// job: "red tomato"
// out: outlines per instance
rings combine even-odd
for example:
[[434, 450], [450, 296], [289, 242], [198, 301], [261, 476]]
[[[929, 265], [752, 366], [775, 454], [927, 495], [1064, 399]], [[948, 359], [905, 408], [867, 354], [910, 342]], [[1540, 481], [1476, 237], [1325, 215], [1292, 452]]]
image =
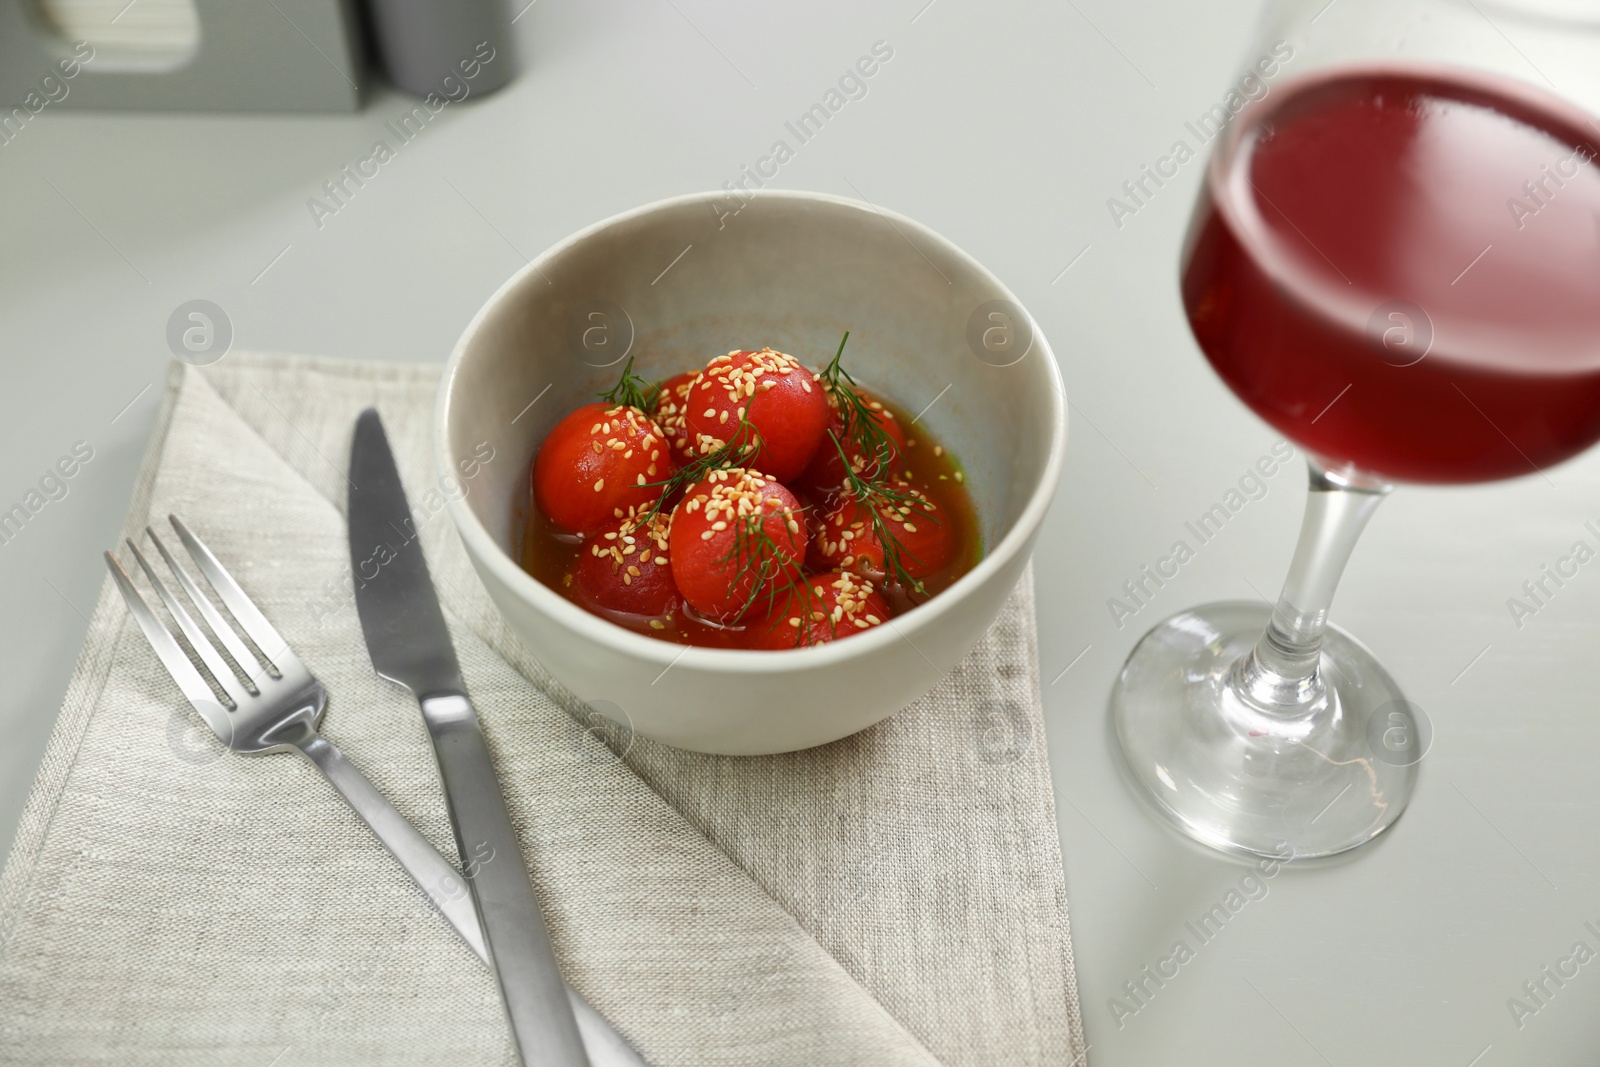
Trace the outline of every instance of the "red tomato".
[[673, 468], [664, 433], [654, 421], [635, 408], [595, 402], [580, 407], [556, 425], [539, 448], [532, 475], [536, 506], [557, 526], [571, 533], [593, 534], [616, 520], [655, 501], [661, 488], [647, 484], [666, 480]]
[[[703, 456], [731, 443], [748, 448], [759, 440], [759, 447], [740, 458], [746, 465], [766, 472], [782, 483], [799, 476], [821, 444], [828, 414], [823, 388], [817, 378], [794, 358], [766, 347], [758, 351], [736, 351], [711, 359], [689, 393], [686, 426], [694, 454]], [[741, 432], [741, 419], [750, 425]]]
[[786, 649], [841, 639], [880, 625], [891, 616], [889, 605], [870, 579], [845, 571], [834, 571], [811, 577], [790, 591], [779, 607], [745, 633], [748, 647], [756, 649]]
[[647, 524], [639, 525], [635, 519], [623, 519], [598, 534], [579, 555], [574, 572], [574, 590], [585, 603], [614, 611], [646, 616], [667, 615], [679, 599], [671, 568], [667, 516], [658, 512]]
[[[800, 485], [826, 493], [842, 492], [846, 477], [845, 463], [840, 454], [841, 448], [850, 458], [851, 469], [871, 479], [879, 474], [877, 457], [866, 455], [856, 442], [850, 440], [837, 393], [825, 387], [829, 416], [826, 434], [799, 481]], [[907, 447], [905, 434], [894, 415], [883, 403], [864, 390], [857, 388], [856, 392], [870, 409], [872, 420], [884, 430], [892, 445], [890, 460], [891, 465]]]
[[689, 371], [668, 379], [660, 384], [654, 418], [666, 434], [672, 455], [679, 465], [687, 465], [693, 458], [689, 444], [690, 439], [686, 424], [687, 400], [690, 388], [700, 372]]
[[673, 574], [678, 590], [692, 607], [710, 618], [735, 618], [752, 610], [765, 613], [764, 587], [795, 570], [805, 555], [806, 534], [796, 498], [785, 486], [761, 473], [739, 467], [712, 471], [688, 491], [671, 516], [670, 539]]
[[[956, 539], [950, 515], [921, 491], [902, 481], [889, 482], [886, 488], [905, 497], [900, 503], [879, 502], [875, 507], [890, 535], [898, 544], [901, 567], [914, 579], [920, 579], [948, 565], [953, 557]], [[811, 556], [814, 564], [855, 571], [881, 580], [887, 577], [883, 546], [877, 534], [871, 511], [853, 496], [844, 497], [816, 523]]]

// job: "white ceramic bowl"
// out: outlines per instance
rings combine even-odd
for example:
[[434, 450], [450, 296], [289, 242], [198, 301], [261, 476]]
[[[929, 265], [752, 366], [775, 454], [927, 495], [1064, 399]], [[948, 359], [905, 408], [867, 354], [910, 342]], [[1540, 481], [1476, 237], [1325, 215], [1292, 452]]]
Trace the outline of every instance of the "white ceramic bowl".
[[[644, 735], [686, 749], [725, 754], [776, 753], [827, 743], [868, 727], [929, 691], [980, 639], [1017, 582], [1060, 476], [1066, 439], [1065, 396], [1055, 359], [1036, 327], [999, 280], [948, 241], [910, 219], [855, 201], [819, 194], [765, 191], [744, 205], [720, 193], [663, 200], [603, 221], [553, 246], [502, 286], [470, 323], [449, 360], [440, 388], [435, 431], [438, 465], [450, 472], [484, 440], [496, 450], [467, 495], [448, 506], [478, 572], [512, 630], [562, 684]], [[881, 627], [823, 646], [771, 652], [688, 648], [638, 635], [581, 609], [521, 570], [515, 555], [531, 457], [555, 422], [615, 380], [621, 363], [600, 367], [630, 343], [637, 370], [655, 381], [734, 348], [770, 345], [818, 369], [830, 359], [844, 330], [851, 332], [845, 365], [858, 380], [914, 414], [929, 404], [919, 422], [960, 459], [978, 512], [985, 551], [979, 564], [944, 593]]]

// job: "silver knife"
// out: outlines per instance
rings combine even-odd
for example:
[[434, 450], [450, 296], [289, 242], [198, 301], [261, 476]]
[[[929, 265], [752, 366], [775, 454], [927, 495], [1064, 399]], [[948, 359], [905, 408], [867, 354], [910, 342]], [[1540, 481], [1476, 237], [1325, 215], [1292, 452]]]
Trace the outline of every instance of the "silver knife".
[[[390, 850], [414, 878], [429, 894], [438, 908], [469, 947], [482, 962], [492, 967], [476, 912], [469, 895], [464, 909], [458, 905], [463, 902], [459, 895], [461, 881], [454, 868], [418, 834], [416, 839], [422, 847], [415, 851]], [[568, 986], [567, 992], [585, 1048], [594, 1067], [648, 1067], [644, 1059], [577, 991]], [[395, 818], [405, 820], [396, 810]]]
[[588, 1067], [589, 1062], [477, 716], [467, 696], [458, 663], [420, 547], [409, 506], [378, 412], [369, 406], [357, 420], [350, 464], [348, 522], [358, 612], [373, 665], [380, 675], [409, 689], [417, 697], [433, 746], [459, 851], [521, 1063], [541, 1067]]

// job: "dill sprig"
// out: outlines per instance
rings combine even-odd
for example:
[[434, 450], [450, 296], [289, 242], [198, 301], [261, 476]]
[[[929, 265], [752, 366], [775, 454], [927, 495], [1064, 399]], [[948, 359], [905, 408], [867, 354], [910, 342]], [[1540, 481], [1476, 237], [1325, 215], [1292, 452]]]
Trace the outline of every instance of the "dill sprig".
[[[919, 562], [891, 531], [885, 512], [893, 512], [903, 516], [914, 510], [937, 525], [930, 502], [899, 488], [890, 481], [896, 446], [869, 402], [861, 394], [855, 380], [843, 366], [842, 355], [850, 333], [846, 331], [832, 360], [820, 375], [827, 389], [836, 397], [844, 428], [843, 441], [829, 429], [827, 435], [840, 456], [845, 472], [844, 494], [854, 497], [869, 514], [874, 535], [883, 549], [886, 577], [920, 595], [927, 595], [922, 582], [910, 575], [905, 565], [906, 558]], [[850, 450], [865, 458], [860, 471], [850, 459]]]
[[617, 382], [610, 390], [596, 394], [600, 399], [615, 404], [633, 407], [644, 413], [649, 414], [653, 412], [659, 389], [641, 376], [633, 373], [634, 356], [629, 356]]
[[[895, 444], [869, 402], [862, 396], [854, 379], [843, 366], [842, 355], [849, 336], [846, 330], [833, 358], [819, 376], [828, 392], [835, 398], [844, 428], [844, 440], [868, 462], [863, 465], [870, 468], [870, 477], [885, 475], [890, 471], [895, 455]], [[847, 455], [844, 460], [847, 471], [855, 470]]]
[[809, 579], [802, 574], [798, 559], [787, 564], [782, 560], [783, 552], [776, 540], [766, 529], [766, 519], [775, 514], [782, 514], [787, 521], [803, 522], [803, 509], [786, 509], [780, 512], [758, 510], [735, 521], [733, 528], [734, 538], [719, 564], [736, 564], [738, 569], [729, 584], [736, 587], [751, 578], [749, 592], [733, 617], [736, 622], [744, 622], [758, 603], [764, 599], [767, 611], [771, 611], [785, 593], [798, 596], [806, 603], [801, 626], [808, 625], [811, 611]]
[[[813, 578], [803, 573], [798, 559], [788, 566], [778, 563], [780, 551], [774, 538], [766, 531], [764, 519], [771, 513], [759, 512], [745, 517], [735, 526], [735, 541], [720, 562], [743, 561], [732, 583], [736, 585], [754, 570], [755, 579], [745, 600], [733, 617], [736, 623], [743, 623], [758, 604], [763, 602], [767, 616], [779, 607], [786, 609], [777, 624], [784, 627], [789, 618], [798, 618], [793, 647], [812, 646], [811, 628], [819, 612], [827, 626], [830, 640], [837, 637], [837, 624], [831, 613], [818, 610], [821, 603], [812, 585]], [[803, 524], [802, 509], [788, 511], [788, 516]]]
[[844, 494], [857, 500], [869, 517], [874, 535], [883, 551], [885, 576], [893, 583], [901, 585], [919, 595], [927, 595], [922, 582], [910, 574], [905, 561], [922, 562], [903, 545], [891, 529], [885, 513], [894, 513], [903, 519], [914, 510], [920, 515], [919, 521], [928, 521], [939, 524], [930, 501], [899, 488], [885, 477], [873, 478], [853, 470], [839, 440], [830, 430], [828, 436], [845, 461], [846, 475]]
[[650, 508], [641, 513], [641, 521], [647, 521], [663, 510], [666, 501], [675, 493], [696, 483], [714, 470], [743, 465], [743, 461], [758, 451], [761, 446], [761, 435], [741, 410], [739, 423], [733, 437], [709, 453], [697, 457], [661, 481], [645, 483], [651, 487], [658, 487], [660, 492]]

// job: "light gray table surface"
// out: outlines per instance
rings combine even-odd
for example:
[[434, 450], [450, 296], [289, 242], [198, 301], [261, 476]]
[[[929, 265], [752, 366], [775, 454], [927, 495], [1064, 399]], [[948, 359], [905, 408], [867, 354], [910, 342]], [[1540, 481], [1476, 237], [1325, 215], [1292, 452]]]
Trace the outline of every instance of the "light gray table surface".
[[[538, 0], [517, 21], [528, 70], [506, 93], [452, 107], [319, 228], [306, 204], [328, 178], [363, 155], [412, 101], [380, 91], [360, 114], [332, 117], [101, 115], [48, 110], [0, 152], [0, 511], [16, 502], [79, 440], [95, 457], [0, 553], [0, 848], [8, 845], [70, 673], [150, 428], [169, 359], [165, 322], [179, 303], [204, 297], [226, 309], [238, 349], [439, 362], [479, 304], [529, 256], [589, 222], [667, 195], [718, 187], [752, 163], [877, 40], [893, 47], [893, 60], [781, 172], [776, 185], [864, 197], [928, 223], [984, 262], [1027, 303], [1059, 354], [1073, 411], [1067, 470], [1035, 563], [1047, 736], [1053, 773], [1091, 1064], [1477, 1065], [1593, 1063], [1600, 1050], [1600, 960], [1583, 965], [1518, 1025], [1507, 1004], [1582, 941], [1600, 952], [1600, 800], [1593, 783], [1600, 733], [1593, 665], [1600, 640], [1600, 562], [1586, 564], [1518, 626], [1507, 602], [1580, 540], [1600, 547], [1600, 454], [1529, 478], [1462, 490], [1402, 489], [1373, 520], [1335, 602], [1335, 619], [1376, 649], [1436, 730], [1412, 808], [1388, 836], [1341, 862], [1277, 873], [1204, 945], [1184, 925], [1224, 900], [1248, 870], [1182, 841], [1150, 819], [1112, 763], [1105, 697], [1138, 634], [1165, 615], [1205, 600], [1272, 596], [1287, 564], [1305, 492], [1299, 469], [1283, 470], [1122, 627], [1106, 604], [1271, 448], [1276, 436], [1232, 397], [1200, 357], [1178, 306], [1175, 262], [1202, 166], [1192, 161], [1119, 228], [1105, 203], [1226, 91], [1255, 23], [1245, 0], [980, 4], [965, 0], [743, 6], [702, 0]], [[1182, 938], [1195, 957], [1138, 1004], [1123, 991]]]

